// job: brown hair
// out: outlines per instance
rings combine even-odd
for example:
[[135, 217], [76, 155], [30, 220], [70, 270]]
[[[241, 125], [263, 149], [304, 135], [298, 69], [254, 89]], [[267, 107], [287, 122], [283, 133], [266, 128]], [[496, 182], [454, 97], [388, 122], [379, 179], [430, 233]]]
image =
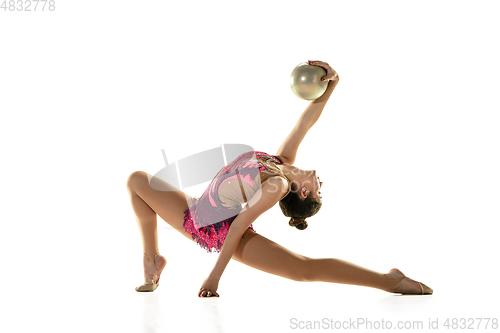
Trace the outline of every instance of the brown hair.
[[308, 223], [305, 219], [314, 215], [321, 209], [322, 203], [317, 201], [309, 194], [305, 199], [301, 197], [297, 190], [298, 190], [298, 186], [295, 182], [291, 182], [291, 190], [279, 203], [281, 209], [283, 214], [288, 217], [291, 217], [289, 221], [289, 225], [296, 228], [300, 230], [304, 230], [308, 227]]

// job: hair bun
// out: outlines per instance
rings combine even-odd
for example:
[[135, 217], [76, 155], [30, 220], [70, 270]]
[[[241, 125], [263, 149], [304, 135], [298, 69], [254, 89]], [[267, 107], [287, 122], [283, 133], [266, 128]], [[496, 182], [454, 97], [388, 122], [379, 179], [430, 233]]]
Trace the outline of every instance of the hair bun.
[[308, 226], [308, 224], [306, 220], [304, 219], [295, 219], [292, 217], [289, 222], [289, 225], [293, 227], [295, 227], [300, 230], [303, 230], [307, 228]]

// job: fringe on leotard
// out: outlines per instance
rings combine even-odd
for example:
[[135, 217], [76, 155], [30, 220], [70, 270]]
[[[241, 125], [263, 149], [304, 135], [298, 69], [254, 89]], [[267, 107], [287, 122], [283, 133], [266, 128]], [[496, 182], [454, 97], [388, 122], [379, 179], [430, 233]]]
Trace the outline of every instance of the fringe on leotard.
[[[220, 253], [223, 244], [226, 238], [230, 226], [232, 222], [237, 216], [234, 216], [230, 218], [208, 226], [205, 226], [198, 230], [195, 228], [192, 217], [191, 218], [190, 207], [184, 211], [184, 220], [183, 227], [186, 232], [191, 235], [192, 239], [196, 241], [198, 245], [209, 253], [215, 252]], [[193, 206], [199, 200], [199, 196], [193, 199]], [[255, 230], [251, 224], [248, 229]]]

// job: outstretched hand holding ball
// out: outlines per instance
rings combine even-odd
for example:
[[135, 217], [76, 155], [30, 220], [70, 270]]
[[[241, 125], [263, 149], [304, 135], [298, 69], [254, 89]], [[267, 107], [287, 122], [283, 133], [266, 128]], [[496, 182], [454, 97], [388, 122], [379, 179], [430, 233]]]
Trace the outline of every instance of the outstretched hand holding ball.
[[290, 78], [290, 86], [295, 95], [300, 98], [307, 100], [314, 100], [323, 95], [327, 88], [329, 80], [338, 80], [339, 77], [336, 71], [332, 69], [328, 63], [320, 61], [310, 61], [307, 63], [300, 63], [292, 72]]

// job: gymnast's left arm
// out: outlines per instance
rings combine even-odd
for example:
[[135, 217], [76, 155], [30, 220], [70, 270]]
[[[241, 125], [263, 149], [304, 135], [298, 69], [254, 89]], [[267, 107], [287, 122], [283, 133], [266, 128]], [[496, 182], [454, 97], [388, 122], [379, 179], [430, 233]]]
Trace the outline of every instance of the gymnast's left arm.
[[288, 184], [282, 177], [272, 177], [262, 184], [261, 190], [256, 193], [251, 199], [246, 206], [232, 222], [218, 258], [214, 267], [209, 275], [200, 288], [198, 295], [199, 297], [212, 296], [218, 297], [217, 289], [220, 278], [228, 263], [236, 250], [243, 235], [250, 225], [263, 213], [275, 205], [288, 191]]
[[298, 149], [303, 139], [320, 117], [323, 110], [333, 91], [339, 82], [339, 78], [338, 74], [328, 63], [320, 61], [310, 61], [310, 65], [322, 67], [328, 72], [322, 79], [328, 81], [328, 85], [326, 91], [318, 98], [310, 103], [302, 114], [292, 130], [285, 139], [275, 154], [283, 158], [284, 162], [293, 165], [295, 162]]
[[301, 123], [309, 130], [316, 122], [319, 118], [326, 104], [335, 88], [339, 82], [339, 75], [328, 63], [320, 61], [309, 61], [310, 65], [322, 67], [327, 73], [323, 79], [329, 82], [326, 90], [323, 95], [316, 99], [310, 102], [310, 103], [299, 119], [299, 123]]

